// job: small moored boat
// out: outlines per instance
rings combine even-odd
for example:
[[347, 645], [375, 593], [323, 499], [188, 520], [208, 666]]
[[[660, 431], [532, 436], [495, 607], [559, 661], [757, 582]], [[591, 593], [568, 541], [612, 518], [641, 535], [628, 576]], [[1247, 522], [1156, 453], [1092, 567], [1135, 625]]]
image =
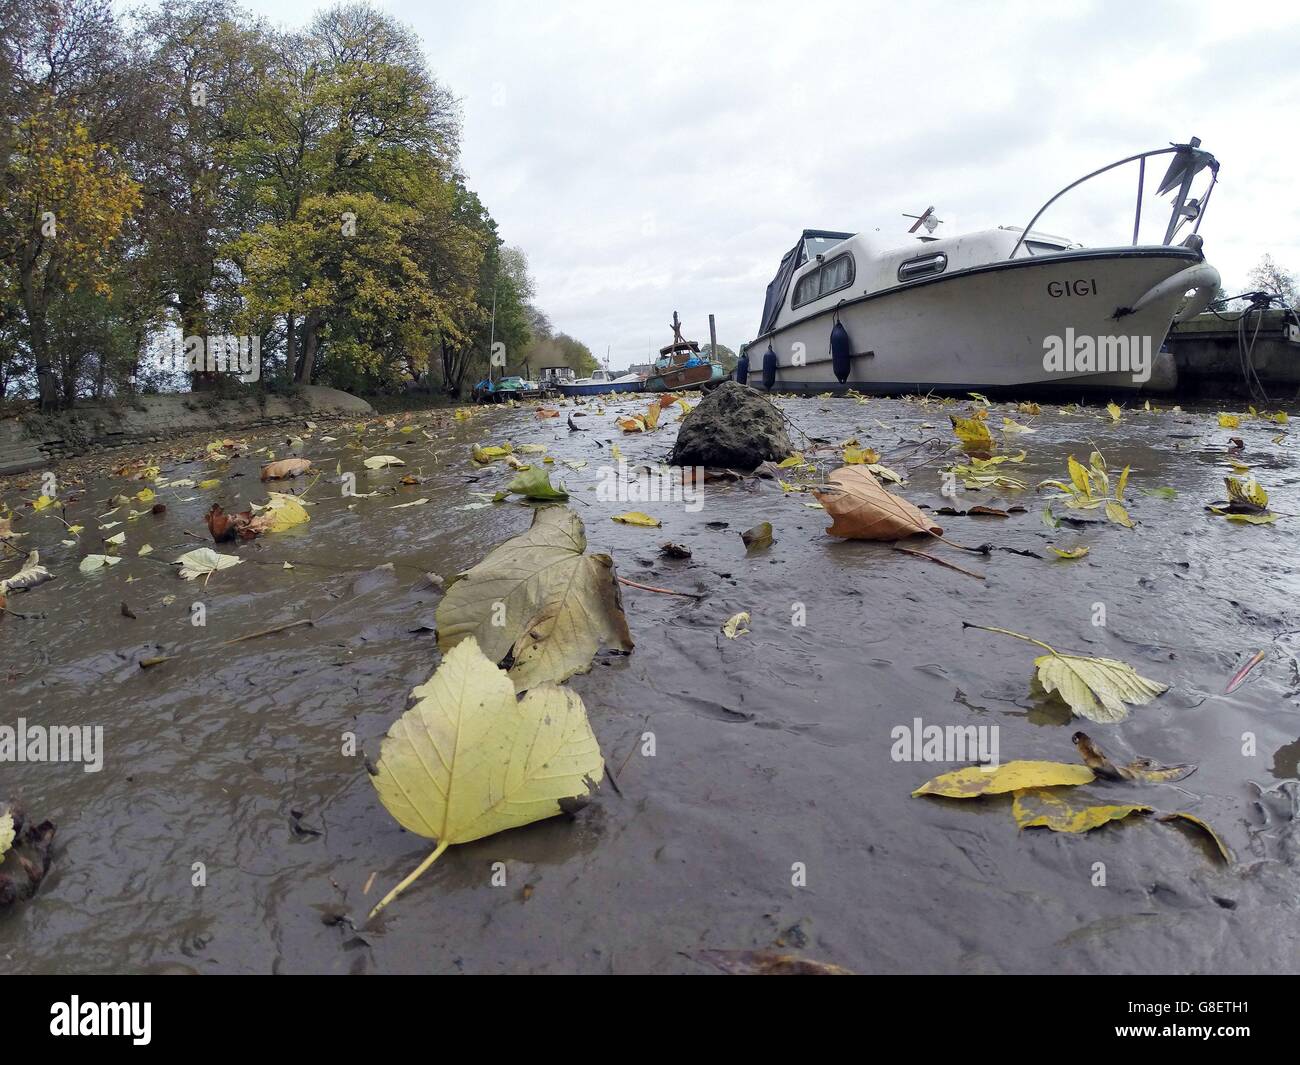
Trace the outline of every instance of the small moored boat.
[[672, 324], [674, 336], [673, 342], [662, 348], [653, 370], [646, 378], [644, 388], [650, 392], [670, 392], [714, 387], [730, 376], [719, 363], [702, 356], [697, 342], [684, 340], [679, 318], [675, 310]]
[[613, 392], [638, 392], [642, 390], [642, 378], [634, 372], [615, 377], [608, 370], [598, 369], [589, 377], [567, 382], [557, 383], [555, 387], [566, 397], [595, 395]]

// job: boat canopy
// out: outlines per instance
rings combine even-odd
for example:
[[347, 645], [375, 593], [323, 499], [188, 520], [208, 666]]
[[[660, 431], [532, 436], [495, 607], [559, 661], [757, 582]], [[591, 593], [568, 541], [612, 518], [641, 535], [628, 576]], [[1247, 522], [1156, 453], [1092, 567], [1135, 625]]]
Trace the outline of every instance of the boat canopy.
[[783, 256], [777, 272], [767, 289], [759, 336], [766, 334], [772, 330], [785, 303], [792, 277], [795, 271], [812, 257], [820, 253], [834, 244], [851, 237], [852, 233], [807, 229], [802, 232], [797, 244]]

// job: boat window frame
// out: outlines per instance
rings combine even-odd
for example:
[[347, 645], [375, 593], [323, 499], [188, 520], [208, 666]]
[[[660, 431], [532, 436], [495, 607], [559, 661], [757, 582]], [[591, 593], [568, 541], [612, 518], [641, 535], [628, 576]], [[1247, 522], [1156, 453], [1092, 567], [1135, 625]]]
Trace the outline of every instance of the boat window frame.
[[[795, 310], [850, 287], [856, 282], [856, 261], [852, 252], [847, 250], [821, 262], [812, 270], [803, 275], [794, 282], [791, 295], [791, 310]], [[820, 277], [827, 268], [843, 259], [848, 259], [849, 267], [847, 280], [833, 289], [820, 291]], [[799, 298], [799, 288], [814, 277], [818, 279], [817, 293], [801, 300]]]
[[[897, 270], [897, 278], [899, 283], [906, 283], [938, 275], [946, 271], [949, 260], [946, 252], [935, 252], [911, 258], [900, 263]], [[904, 276], [904, 271], [910, 268], [922, 267], [927, 265], [938, 268], [924, 269]]]

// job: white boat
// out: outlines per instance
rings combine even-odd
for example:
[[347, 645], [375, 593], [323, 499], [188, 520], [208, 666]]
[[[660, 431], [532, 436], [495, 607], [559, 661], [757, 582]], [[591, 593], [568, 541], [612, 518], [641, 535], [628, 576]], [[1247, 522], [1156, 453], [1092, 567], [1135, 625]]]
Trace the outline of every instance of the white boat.
[[[919, 243], [883, 248], [874, 235], [805, 229], [769, 284], [758, 337], [745, 347], [736, 378], [757, 377], [768, 390], [820, 393], [850, 388], [869, 393], [1094, 391], [1168, 390], [1176, 384], [1176, 367], [1162, 346], [1172, 324], [1200, 313], [1216, 297], [1220, 274], [1204, 260], [1199, 225], [1218, 174], [1219, 162], [1192, 142], [1130, 156], [1079, 179], [1049, 199], [1024, 228], [1002, 227], [951, 237], [934, 237], [933, 207], [918, 218]], [[1048, 206], [1083, 182], [1127, 163], [1138, 166], [1138, 193], [1131, 245], [1086, 248], [1033, 228]], [[1161, 244], [1138, 244], [1148, 158], [1173, 156], [1156, 195], [1174, 191], [1172, 212]], [[1199, 199], [1190, 194], [1201, 174], [1209, 175]], [[1190, 221], [1192, 231], [1176, 245], [1179, 232]]]

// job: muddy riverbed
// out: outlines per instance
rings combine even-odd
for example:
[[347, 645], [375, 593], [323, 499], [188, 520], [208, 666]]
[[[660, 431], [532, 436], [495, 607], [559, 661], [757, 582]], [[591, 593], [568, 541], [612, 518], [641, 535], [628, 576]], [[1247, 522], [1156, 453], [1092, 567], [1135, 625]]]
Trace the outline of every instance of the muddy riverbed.
[[[249, 448], [226, 463], [208, 460], [202, 443], [161, 456], [157, 491], [166, 513], [104, 517], [112, 497], [147, 485], [86, 465], [55, 469], [64, 506], [32, 511], [40, 473], [0, 484], [22, 550], [36, 548], [57, 579], [11, 597], [0, 625], [0, 723], [103, 726], [103, 765], [0, 763], [0, 795], [58, 823], [53, 866], [35, 898], [0, 916], [0, 967], [9, 972], [712, 972], [701, 951], [775, 947], [862, 972], [1292, 972], [1300, 970], [1300, 827], [1295, 804], [1300, 746], [1296, 535], [1300, 477], [1287, 427], [1243, 416], [1240, 429], [1221, 428], [1214, 412], [1043, 408], [1038, 416], [995, 404], [989, 423], [1011, 417], [1035, 431], [1005, 438], [1027, 491], [941, 491], [952, 413], [969, 413], [976, 403], [780, 399], [793, 425], [832, 444], [856, 437], [908, 480], [899, 493], [928, 508], [1024, 505], [1008, 517], [939, 516], [951, 540], [1038, 552], [973, 554], [939, 543], [909, 543], [981, 575], [983, 581], [875, 543], [832, 540], [812, 496], [769, 481], [709, 482], [701, 502], [601, 500], [595, 488], [616, 444], [629, 466], [665, 459], [678, 429], [675, 408], [653, 434], [623, 434], [614, 416], [645, 408], [645, 399], [584, 406], [583, 432], [522, 406], [371, 421], [357, 443], [354, 425], [296, 429], [321, 475], [273, 486], [308, 494], [310, 523], [220, 551], [244, 559], [205, 583], [183, 581], [171, 561], [209, 540], [202, 516], [214, 500], [232, 511], [266, 499], [258, 448], [286, 457], [285, 433], [235, 437]], [[622, 588], [636, 651], [599, 655], [590, 673], [572, 679], [615, 778], [576, 819], [557, 818], [453, 848], [370, 929], [362, 926], [369, 907], [428, 853], [429, 843], [401, 830], [380, 804], [363, 762], [439, 660], [433, 622], [440, 595], [425, 574], [454, 575], [530, 524], [532, 506], [474, 497], [504, 486], [512, 471], [472, 466], [470, 446], [544, 444], [596, 551], [610, 552], [623, 578], [698, 595], [693, 599]], [[957, 765], [894, 760], [894, 729], [927, 724], [997, 726], [1000, 759], [1078, 760], [1069, 736], [1081, 726], [1115, 758], [1200, 765], [1179, 784], [1088, 786], [1096, 798], [1189, 812], [1213, 825], [1235, 856], [1223, 864], [1199, 833], [1137, 816], [1079, 836], [1015, 826], [1009, 796], [960, 801], [910, 796], [918, 784]], [[963, 621], [1015, 629], [1066, 650], [1124, 660], [1171, 689], [1115, 726], [1078, 721], [1058, 702], [1029, 694], [1035, 648], [962, 625]], [[1129, 464], [1128, 509], [1136, 525], [1046, 526], [1036, 485], [1098, 447], [1114, 472]], [[1233, 524], [1202, 509], [1223, 492], [1231, 436], [1280, 517], [1275, 525]], [[83, 575], [79, 560], [122, 531], [119, 565]], [[770, 520], [775, 544], [748, 554], [738, 532]], [[1231, 696], [1226, 681], [1259, 649], [1269, 654]], [[628, 527], [610, 518], [629, 509], [652, 513], [662, 528]], [[367, 473], [365, 456], [396, 454], [407, 466]], [[316, 623], [230, 644], [237, 637], [308, 617]], [[732, 641], [719, 626], [744, 610], [750, 632]], [[660, 558], [666, 539], [691, 548], [691, 560]], [[1049, 547], [1089, 546], [1087, 557], [1060, 561]], [[345, 497], [338, 481], [350, 472], [368, 498]]]

